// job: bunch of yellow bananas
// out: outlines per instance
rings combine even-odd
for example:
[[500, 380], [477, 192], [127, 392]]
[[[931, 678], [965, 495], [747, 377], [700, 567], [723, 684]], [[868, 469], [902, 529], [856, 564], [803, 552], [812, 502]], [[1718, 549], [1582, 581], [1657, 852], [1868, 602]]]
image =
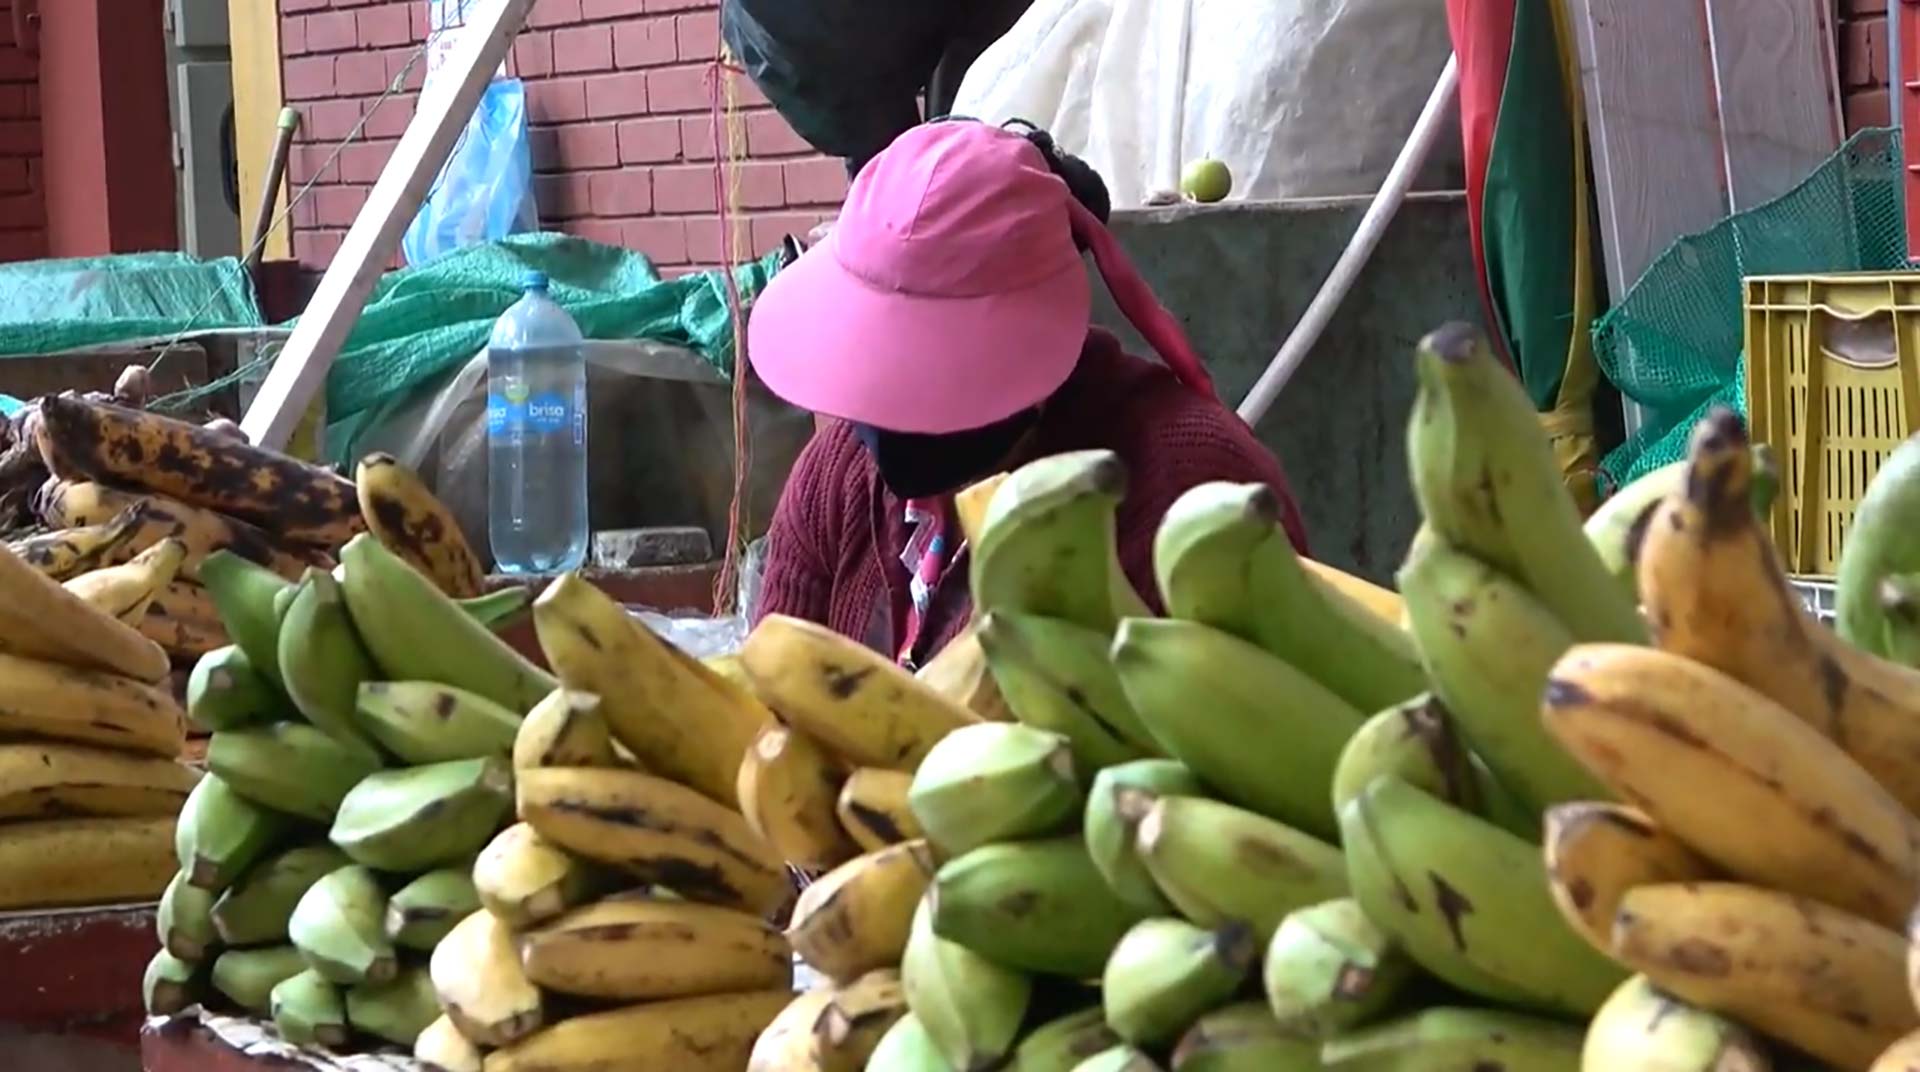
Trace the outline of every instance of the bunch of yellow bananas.
[[178, 761], [185, 742], [185, 716], [165, 685], [170, 665], [164, 651], [123, 622], [178, 563], [179, 544], [165, 542], [120, 570], [142, 578], [122, 585], [120, 573], [87, 587], [75, 582], [64, 588], [8, 549], [0, 548], [0, 910], [150, 899], [159, 893], [171, 872], [174, 817], [196, 780], [193, 771]]
[[[1753, 506], [1754, 457], [1737, 416], [1721, 411], [1696, 428], [1682, 479], [1660, 496], [1642, 526], [1635, 553], [1639, 597], [1653, 632], [1654, 647], [1578, 644], [1557, 661], [1543, 694], [1545, 728], [1622, 803], [1567, 803], [1547, 812], [1546, 858], [1554, 896], [1569, 922], [1594, 946], [1640, 976], [1615, 1002], [1646, 1004], [1631, 995], [1659, 992], [1772, 1037], [1839, 1069], [1906, 1069], [1920, 1048], [1920, 1016], [1909, 988], [1907, 924], [1920, 890], [1920, 672], [1853, 647], [1815, 620], [1792, 589]], [[1624, 1067], [1647, 1046], [1647, 1026], [1609, 1006], [1588, 1033], [1588, 1067]]]

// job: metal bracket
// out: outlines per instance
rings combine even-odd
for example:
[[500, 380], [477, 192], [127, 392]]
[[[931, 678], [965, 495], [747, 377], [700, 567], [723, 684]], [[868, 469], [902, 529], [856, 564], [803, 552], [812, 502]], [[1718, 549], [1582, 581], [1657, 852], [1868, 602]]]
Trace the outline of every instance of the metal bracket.
[[39, 0], [14, 0], [11, 11], [14, 38], [18, 48], [27, 55], [35, 57], [39, 55], [39, 42], [41, 23]]

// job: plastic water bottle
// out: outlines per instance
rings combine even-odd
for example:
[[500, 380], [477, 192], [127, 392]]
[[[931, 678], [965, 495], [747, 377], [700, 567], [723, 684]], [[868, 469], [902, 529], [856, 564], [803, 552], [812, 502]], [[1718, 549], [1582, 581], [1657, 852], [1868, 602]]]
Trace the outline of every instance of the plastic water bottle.
[[586, 376], [581, 333], [571, 317], [549, 297], [547, 276], [533, 272], [524, 281], [524, 296], [498, 320], [490, 338], [488, 378], [489, 536], [498, 571], [509, 574], [562, 572], [580, 567], [585, 560], [589, 537], [586, 436]]

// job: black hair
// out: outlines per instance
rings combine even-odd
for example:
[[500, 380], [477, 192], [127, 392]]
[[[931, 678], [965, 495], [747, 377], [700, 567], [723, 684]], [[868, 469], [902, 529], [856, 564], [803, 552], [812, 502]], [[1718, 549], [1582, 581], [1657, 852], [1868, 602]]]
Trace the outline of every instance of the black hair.
[[[1109, 223], [1111, 214], [1111, 197], [1109, 189], [1097, 171], [1084, 160], [1062, 149], [1047, 131], [1027, 120], [1015, 118], [1002, 124], [1002, 128], [1020, 134], [1040, 151], [1050, 170], [1066, 184], [1071, 195], [1103, 224]], [[945, 115], [928, 122], [968, 121], [979, 122], [976, 118], [960, 115]]]
[[1071, 194], [1103, 224], [1109, 223], [1111, 214], [1111, 195], [1103, 179], [1086, 161], [1060, 148], [1047, 131], [1024, 119], [1012, 119], [1002, 127], [1020, 133], [1042, 153], [1051, 171], [1066, 183]]

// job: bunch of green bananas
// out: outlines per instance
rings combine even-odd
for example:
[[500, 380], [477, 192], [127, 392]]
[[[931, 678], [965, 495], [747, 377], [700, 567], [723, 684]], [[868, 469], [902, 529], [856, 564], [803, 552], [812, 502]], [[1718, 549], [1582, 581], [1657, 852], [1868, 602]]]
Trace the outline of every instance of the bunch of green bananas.
[[157, 912], [162, 949], [147, 969], [148, 1010], [164, 1014], [216, 996], [249, 1013], [271, 1018], [288, 1041], [348, 1048], [360, 1036], [409, 1045], [441, 1012], [427, 968], [427, 957], [458, 920], [479, 907], [470, 863], [513, 810], [513, 785], [508, 758], [525, 712], [555, 687], [553, 681], [494, 635], [490, 627], [526, 608], [521, 589], [457, 602], [368, 535], [347, 544], [337, 573], [313, 569], [296, 583], [226, 551], [209, 555], [199, 572], [234, 643], [201, 657], [190, 675], [187, 714], [208, 731], [207, 773], [188, 796], [176, 825], [177, 873]]

